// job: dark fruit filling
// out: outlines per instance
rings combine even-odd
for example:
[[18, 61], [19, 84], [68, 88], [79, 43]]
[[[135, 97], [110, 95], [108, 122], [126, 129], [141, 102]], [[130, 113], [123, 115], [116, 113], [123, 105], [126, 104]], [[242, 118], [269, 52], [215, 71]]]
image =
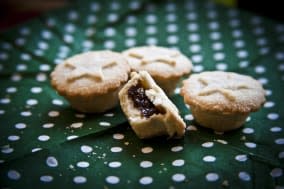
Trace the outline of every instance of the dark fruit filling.
[[130, 87], [128, 91], [128, 95], [132, 100], [134, 104], [134, 107], [138, 108], [140, 111], [142, 116], [148, 118], [154, 114], [158, 114], [161, 113], [155, 106], [148, 98], [145, 93], [145, 91], [141, 84], [138, 84], [138, 85]]

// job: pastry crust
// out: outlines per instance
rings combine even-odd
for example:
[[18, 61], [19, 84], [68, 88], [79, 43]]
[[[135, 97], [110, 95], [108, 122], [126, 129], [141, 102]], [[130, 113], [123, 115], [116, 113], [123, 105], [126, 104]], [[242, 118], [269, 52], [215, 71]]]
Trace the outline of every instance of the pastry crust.
[[128, 80], [128, 76], [130, 72], [130, 68], [125, 58], [121, 54], [110, 51], [92, 51], [73, 56], [67, 59], [62, 63], [57, 66], [51, 74], [51, 85], [57, 90], [59, 94], [65, 97], [75, 109], [84, 112], [93, 113], [102, 112], [114, 107], [118, 102], [118, 92], [122, 85]]
[[262, 106], [265, 101], [265, 92], [261, 84], [256, 80], [251, 77], [231, 72], [214, 71], [210, 72], [206, 72], [191, 75], [188, 79], [183, 81], [183, 86], [181, 89], [181, 94], [184, 98], [185, 103], [190, 105], [193, 115], [198, 123], [206, 127], [212, 128], [219, 131], [226, 131], [240, 127], [245, 121], [250, 112], [255, 112]]
[[148, 72], [154, 79], [161, 88], [168, 94], [172, 93], [181, 77], [185, 75], [189, 74], [192, 68], [192, 64], [190, 60], [184, 55], [179, 51], [163, 47], [153, 46], [143, 46], [139, 47], [135, 47], [127, 50], [122, 53], [127, 59], [131, 67], [132, 71], [141, 71], [143, 70]]
[[[185, 123], [179, 115], [178, 110], [174, 104], [170, 101], [161, 88], [157, 85], [149, 74], [145, 71], [141, 71], [138, 73], [132, 71], [131, 78], [119, 93], [120, 102], [122, 109], [127, 117], [132, 128], [138, 136], [140, 138], [150, 138], [156, 136], [167, 135], [170, 137], [176, 137], [178, 138], [183, 136], [185, 131]], [[135, 107], [133, 100], [129, 97], [128, 92], [130, 87], [138, 85], [140, 82], [145, 90], [145, 93], [148, 98], [154, 105], [157, 109], [161, 110], [161, 113], [151, 115], [148, 119], [141, 114], [140, 110]]]

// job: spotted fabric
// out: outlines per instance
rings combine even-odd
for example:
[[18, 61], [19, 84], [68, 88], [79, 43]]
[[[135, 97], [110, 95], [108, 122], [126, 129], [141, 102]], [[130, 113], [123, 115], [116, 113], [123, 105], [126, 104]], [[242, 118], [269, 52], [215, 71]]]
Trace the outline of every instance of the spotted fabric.
[[[284, 140], [283, 121], [284, 109], [283, 105], [284, 93], [284, 24], [250, 13], [220, 6], [204, 0], [156, 1], [137, 0], [125, 1], [120, 0], [108, 1], [76, 1], [68, 7], [48, 13], [0, 34], [0, 148], [0, 188], [140, 188], [145, 187], [154, 188], [284, 188]], [[261, 110], [250, 115], [243, 128], [223, 134], [203, 128], [196, 124], [189, 107], [185, 106], [179, 94], [180, 86], [176, 88], [175, 95], [171, 98], [178, 108], [187, 125], [185, 137], [179, 140], [169, 140], [162, 138], [141, 141], [130, 128], [122, 111], [117, 107], [110, 111], [102, 114], [82, 114], [71, 109], [69, 104], [50, 87], [49, 74], [55, 66], [71, 55], [91, 50], [109, 49], [116, 51], [122, 51], [128, 48], [143, 45], [159, 45], [179, 50], [191, 59], [194, 65], [193, 72], [197, 73], [202, 71], [219, 70], [231, 71], [252, 76], [261, 82], [265, 88], [267, 101]]]

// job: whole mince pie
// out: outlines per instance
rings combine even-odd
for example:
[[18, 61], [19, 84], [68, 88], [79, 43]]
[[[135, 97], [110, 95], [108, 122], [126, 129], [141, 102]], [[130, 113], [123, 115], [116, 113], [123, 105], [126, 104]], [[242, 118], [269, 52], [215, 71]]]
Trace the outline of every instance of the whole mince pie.
[[123, 111], [127, 117], [128, 120], [132, 128], [139, 138], [143, 139], [157, 136], [161, 136], [166, 135], [166, 136], [179, 138], [183, 136], [185, 132], [185, 123], [179, 115], [178, 109], [176, 107], [169, 99], [162, 89], [157, 85], [148, 72], [144, 71], [137, 72], [131, 72], [131, 78], [124, 86], [120, 91], [119, 94], [120, 103]]

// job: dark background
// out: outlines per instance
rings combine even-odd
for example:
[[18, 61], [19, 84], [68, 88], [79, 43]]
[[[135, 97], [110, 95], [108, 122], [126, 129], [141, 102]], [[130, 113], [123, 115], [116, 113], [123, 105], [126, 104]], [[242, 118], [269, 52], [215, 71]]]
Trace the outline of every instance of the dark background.
[[[76, 0], [0, 0], [0, 32], [15, 25], [22, 22], [37, 16], [42, 13], [50, 10], [60, 8], [66, 6]], [[254, 12], [257, 14], [277, 20], [284, 21], [284, 7], [281, 2], [276, 0], [260, 0], [256, 1], [250, 0], [211, 0], [217, 3], [227, 6], [235, 7], [249, 11]], [[84, 0], [79, 1], [83, 4]]]

